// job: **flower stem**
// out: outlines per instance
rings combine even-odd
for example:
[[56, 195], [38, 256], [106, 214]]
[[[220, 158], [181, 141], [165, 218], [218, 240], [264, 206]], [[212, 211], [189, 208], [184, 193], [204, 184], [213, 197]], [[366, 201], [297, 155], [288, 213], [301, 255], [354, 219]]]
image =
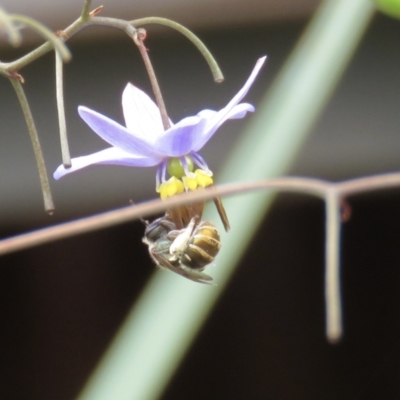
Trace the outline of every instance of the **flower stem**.
[[84, 3], [81, 14], [81, 18], [84, 20], [90, 19], [89, 18], [89, 12], [91, 4], [91, 0], [85, 0]]
[[26, 121], [34, 152], [36, 159], [44, 201], [45, 211], [51, 215], [54, 210], [54, 205], [51, 193], [47, 172], [39, 139], [30, 108], [21, 83], [18, 79], [10, 79], [11, 82], [16, 92], [18, 98]]
[[65, 168], [71, 168], [71, 161], [68, 142], [66, 123], [64, 102], [63, 85], [63, 63], [61, 58], [58, 52], [55, 53], [56, 59], [56, 94], [58, 115], [60, 135], [61, 150], [62, 156], [63, 164]]
[[158, 107], [160, 111], [162, 121], [164, 130], [170, 129], [170, 124], [164, 101], [163, 100], [160, 88], [151, 62], [149, 57], [148, 52], [143, 42], [146, 36], [146, 33], [144, 29], [139, 29], [133, 34], [133, 39], [139, 50], [142, 57], [149, 76], [149, 77]]

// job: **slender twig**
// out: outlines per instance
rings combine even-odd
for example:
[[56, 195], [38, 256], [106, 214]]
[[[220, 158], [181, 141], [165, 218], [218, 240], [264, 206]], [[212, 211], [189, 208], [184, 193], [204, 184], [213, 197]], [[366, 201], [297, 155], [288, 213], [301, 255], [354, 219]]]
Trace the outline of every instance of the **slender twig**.
[[340, 278], [340, 244], [341, 222], [341, 211], [340, 196], [335, 188], [327, 191], [325, 201], [326, 213], [325, 264], [325, 293], [326, 315], [326, 335], [329, 342], [334, 343], [338, 342], [341, 338], [343, 329], [341, 307]]
[[[9, 71], [17, 71], [31, 63], [47, 53], [53, 49], [52, 43], [48, 41], [42, 45], [25, 55], [14, 61], [8, 63], [4, 63], [0, 62], [0, 73], [9, 77], [10, 77]], [[66, 40], [85, 26], [85, 22], [79, 19], [72, 23], [69, 27], [62, 31], [65, 38], [59, 36], [59, 40]]]
[[41, 147], [39, 139], [32, 115], [26, 96], [21, 83], [18, 79], [10, 79], [11, 82], [15, 90], [21, 106], [27, 125], [33, 148], [39, 173], [40, 180], [44, 201], [45, 209], [47, 213], [52, 214], [54, 210], [54, 206], [49, 183], [47, 172]]
[[176, 30], [189, 39], [197, 48], [203, 56], [207, 62], [211, 70], [214, 80], [219, 83], [223, 81], [224, 79], [223, 75], [216, 61], [210, 52], [201, 40], [189, 30], [180, 24], [174, 21], [165, 18], [155, 17], [145, 17], [147, 18], [142, 18], [131, 21], [132, 25], [139, 27], [144, 25], [153, 24], [165, 25]]
[[373, 191], [398, 187], [400, 186], [400, 173], [386, 173], [388, 174], [376, 175], [365, 177], [357, 178], [345, 181], [338, 184], [338, 188], [339, 192], [342, 197]]
[[164, 130], [168, 130], [170, 128], [170, 124], [164, 101], [162, 96], [160, 87], [153, 67], [149, 56], [148, 51], [143, 42], [144, 38], [146, 37], [146, 33], [142, 28], [133, 34], [133, 39], [138, 48], [144, 62], [152, 87], [155, 98], [157, 104], [159, 109]]
[[215, 197], [250, 191], [266, 189], [279, 189], [293, 192], [304, 193], [319, 196], [323, 199], [328, 183], [318, 180], [303, 178], [280, 178], [261, 182], [233, 184], [221, 186], [213, 186], [203, 190], [199, 190], [176, 196], [163, 200], [158, 199], [108, 212], [66, 223], [53, 227], [43, 229], [6, 239], [0, 241], [0, 255], [6, 254], [61, 239], [97, 230], [120, 224], [130, 220], [138, 219], [182, 205], [203, 200], [207, 200]]
[[57, 107], [59, 124], [60, 138], [62, 158], [64, 167], [69, 168], [71, 167], [71, 161], [69, 147], [68, 142], [66, 122], [65, 113], [64, 98], [63, 87], [63, 63], [59, 53], [56, 52], [56, 61], [55, 65], [56, 69], [56, 91]]
[[66, 223], [53, 227], [43, 229], [6, 239], [0, 240], [0, 255], [6, 254], [61, 239], [109, 227], [158, 213], [170, 208], [213, 198], [260, 190], [275, 190], [313, 195], [325, 199], [327, 191], [333, 191], [338, 197], [342, 197], [346, 194], [353, 194], [385, 188], [400, 187], [400, 173], [393, 173], [374, 176], [335, 183], [311, 178], [286, 177], [247, 183], [241, 183], [213, 186], [203, 190], [199, 190], [172, 197], [162, 201], [158, 199], [81, 219], [81, 220]]

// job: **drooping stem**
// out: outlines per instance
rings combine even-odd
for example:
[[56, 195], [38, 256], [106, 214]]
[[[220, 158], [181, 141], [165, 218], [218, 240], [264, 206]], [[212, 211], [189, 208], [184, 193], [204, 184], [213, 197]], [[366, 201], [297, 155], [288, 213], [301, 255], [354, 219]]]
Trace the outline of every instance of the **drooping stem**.
[[39, 139], [30, 108], [21, 83], [18, 79], [10, 79], [10, 80], [16, 92], [18, 98], [26, 121], [34, 152], [39, 173], [40, 180], [44, 201], [45, 211], [50, 214], [52, 214], [54, 210], [54, 205], [51, 193], [47, 172]]
[[13, 21], [19, 22], [35, 31], [46, 39], [50, 43], [52, 44], [54, 48], [60, 55], [64, 62], [68, 62], [71, 58], [70, 52], [62, 40], [61, 40], [49, 29], [42, 24], [32, 18], [22, 15], [15, 14], [11, 14], [10, 17]]
[[70, 152], [69, 150], [67, 133], [64, 102], [63, 85], [63, 63], [61, 58], [58, 52], [55, 53], [56, 59], [56, 94], [58, 115], [60, 135], [61, 150], [62, 156], [63, 164], [65, 168], [71, 168], [71, 163]]
[[[81, 17], [62, 31], [62, 36], [56, 38], [60, 41], [66, 41], [85, 27], [95, 25], [102, 26], [106, 26], [123, 30], [129, 35], [132, 36], [136, 29], [128, 22], [114, 18], [94, 17], [88, 17], [89, 19]], [[12, 73], [9, 71], [17, 71], [33, 62], [48, 52], [54, 49], [53, 43], [50, 41], [47, 42], [38, 47], [16, 60], [8, 63], [0, 62], [0, 73], [8, 77], [8, 78], [12, 77]]]
[[338, 342], [342, 335], [342, 312], [340, 282], [340, 246], [341, 224], [341, 209], [340, 198], [337, 190], [333, 189], [327, 189], [325, 203], [326, 211], [326, 223], [325, 274], [325, 296], [326, 318], [326, 335], [329, 342], [334, 343]]
[[139, 50], [144, 62], [152, 87], [155, 97], [156, 102], [160, 111], [162, 121], [164, 130], [170, 129], [170, 124], [164, 101], [161, 92], [153, 67], [148, 54], [148, 51], [143, 42], [146, 36], [146, 33], [144, 29], [139, 29], [133, 34], [133, 39]]

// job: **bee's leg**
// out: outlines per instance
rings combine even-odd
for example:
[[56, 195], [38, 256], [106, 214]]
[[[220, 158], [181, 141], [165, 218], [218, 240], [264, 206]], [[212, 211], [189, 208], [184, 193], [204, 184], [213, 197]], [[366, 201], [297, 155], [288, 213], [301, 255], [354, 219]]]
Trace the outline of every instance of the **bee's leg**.
[[168, 231], [171, 231], [176, 229], [176, 228], [175, 224], [171, 221], [166, 219], [163, 219], [158, 223], [162, 226]]
[[183, 253], [187, 247], [192, 235], [195, 228], [196, 220], [195, 218], [192, 218], [188, 226], [184, 229], [181, 232], [173, 241], [171, 244], [170, 249], [170, 253], [176, 261]]
[[167, 233], [167, 237], [171, 242], [175, 240], [183, 231], [184, 233], [184, 230], [172, 230]]

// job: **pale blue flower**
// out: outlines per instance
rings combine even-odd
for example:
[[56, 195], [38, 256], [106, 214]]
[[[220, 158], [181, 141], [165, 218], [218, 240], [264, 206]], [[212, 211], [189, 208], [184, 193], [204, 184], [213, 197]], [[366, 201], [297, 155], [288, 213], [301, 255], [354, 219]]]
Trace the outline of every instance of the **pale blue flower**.
[[54, 174], [54, 179], [59, 179], [65, 175], [95, 164], [108, 164], [138, 167], [145, 167], [158, 166], [157, 179], [157, 187], [166, 182], [166, 171], [171, 158], [177, 158], [181, 161], [185, 176], [190, 177], [192, 173], [189, 168], [188, 161], [193, 162], [205, 173], [212, 174], [204, 160], [198, 153], [225, 120], [243, 118], [247, 112], [254, 112], [254, 107], [247, 103], [239, 103], [249, 90], [267, 57], [262, 57], [257, 62], [250, 76], [244, 85], [228, 104], [228, 105], [219, 111], [205, 110], [200, 111], [197, 115], [184, 118], [176, 124], [171, 123], [171, 127], [164, 132], [159, 109], [147, 94], [129, 83], [124, 90], [122, 98], [122, 104], [126, 127], [125, 127], [101, 114], [82, 106], [78, 107], [79, 114], [95, 133], [112, 146], [104, 150], [85, 156], [73, 158], [71, 168], [66, 168], [62, 165], [58, 167]]

